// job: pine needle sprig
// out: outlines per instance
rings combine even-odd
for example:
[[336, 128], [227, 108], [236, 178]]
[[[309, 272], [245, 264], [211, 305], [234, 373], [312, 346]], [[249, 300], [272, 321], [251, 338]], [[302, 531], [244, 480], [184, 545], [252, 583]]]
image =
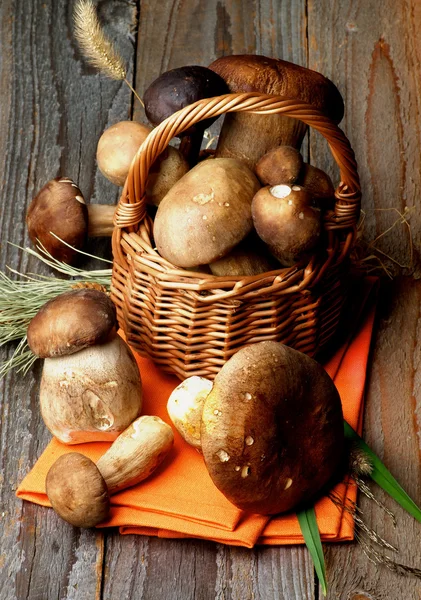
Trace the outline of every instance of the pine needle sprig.
[[127, 79], [127, 71], [125, 63], [113, 44], [107, 37], [99, 20], [95, 6], [91, 0], [78, 0], [75, 6], [73, 15], [74, 25], [74, 35], [85, 58], [90, 65], [97, 69], [106, 76], [115, 80], [124, 81], [143, 106], [143, 102]]
[[[48, 276], [36, 274], [23, 274], [9, 268], [10, 272], [19, 276], [18, 280], [11, 278], [4, 273], [0, 272], [0, 347], [14, 341], [19, 341], [18, 345], [10, 358], [0, 365], [0, 379], [12, 370], [26, 374], [37, 358], [28, 347], [26, 340], [26, 332], [30, 321], [45, 303], [63, 293], [79, 287], [93, 287], [110, 291], [112, 269], [91, 270], [83, 270], [63, 263], [55, 259], [41, 247], [39, 252], [30, 249], [17, 246], [21, 250], [45, 263], [57, 271], [66, 275], [70, 278], [64, 279], [53, 276]], [[109, 262], [99, 257], [93, 257], [99, 260]]]

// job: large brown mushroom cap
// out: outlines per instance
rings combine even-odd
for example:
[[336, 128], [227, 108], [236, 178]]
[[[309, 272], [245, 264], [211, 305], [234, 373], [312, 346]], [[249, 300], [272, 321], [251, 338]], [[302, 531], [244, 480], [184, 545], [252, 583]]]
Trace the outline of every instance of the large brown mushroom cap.
[[88, 458], [78, 453], [68, 453], [58, 458], [49, 470], [46, 480], [46, 492], [53, 508], [64, 520], [77, 527], [93, 527], [105, 519], [109, 511], [109, 495], [105, 481], [94, 463]]
[[[255, 55], [237, 55], [218, 58], [208, 67], [219, 74], [226, 82], [230, 91], [234, 93], [247, 92], [256, 92], [283, 96], [288, 99], [297, 99], [313, 105], [337, 123], [342, 119], [344, 110], [343, 100], [336, 86], [328, 79], [319, 73], [286, 61]], [[256, 115], [245, 113], [228, 113], [225, 117], [218, 143], [216, 156], [238, 158], [245, 161], [251, 169], [263, 155], [273, 148], [282, 145], [289, 145], [299, 149], [308, 126], [299, 120], [278, 114], [270, 115]]]
[[[70, 179], [66, 177], [59, 177], [48, 182], [33, 199], [28, 209], [26, 219], [29, 235], [35, 247], [41, 243], [48, 252], [57, 259], [67, 264], [74, 264], [79, 256], [75, 249], [82, 250], [88, 231], [88, 212], [83, 195], [78, 186]], [[62, 240], [71, 246], [71, 248], [59, 241]], [[51, 232], [61, 239], [54, 237]]]
[[235, 55], [218, 58], [208, 68], [219, 74], [228, 85], [230, 92], [258, 92], [283, 96], [287, 98], [301, 100], [312, 104], [321, 110], [336, 123], [340, 123], [344, 113], [344, 106], [342, 98], [336, 86], [326, 77], [315, 71], [284, 60], [266, 57], [261, 55]]
[[154, 224], [154, 239], [159, 252], [162, 256], [173, 264], [182, 267], [192, 267], [213, 262], [226, 254], [252, 231], [251, 200], [260, 186], [257, 179], [247, 166], [237, 160], [229, 159], [210, 159], [200, 163], [180, 179], [171, 189], [159, 205]]
[[105, 293], [97, 290], [84, 288], [66, 292], [47, 302], [30, 322], [27, 332], [28, 344], [34, 354], [42, 358], [69, 355], [91, 345], [105, 341], [116, 325], [116, 310], [114, 305]]
[[212, 390], [205, 401], [201, 430], [202, 450], [206, 465], [215, 484], [230, 501], [241, 509], [260, 514], [274, 514], [287, 511], [315, 496], [334, 474], [341, 459], [344, 441], [342, 408], [339, 395], [331, 379], [317, 362], [305, 355], [279, 343], [267, 341], [249, 346], [236, 353], [223, 367], [216, 377]]

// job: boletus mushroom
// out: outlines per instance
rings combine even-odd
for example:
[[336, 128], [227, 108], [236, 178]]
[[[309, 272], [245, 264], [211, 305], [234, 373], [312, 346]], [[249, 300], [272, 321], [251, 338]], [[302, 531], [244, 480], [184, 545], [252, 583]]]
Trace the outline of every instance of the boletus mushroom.
[[175, 388], [169, 397], [167, 404], [167, 412], [172, 422], [177, 430], [186, 442], [200, 451], [201, 447], [201, 423], [203, 408], [205, 400], [212, 388], [212, 382], [204, 377], [193, 376], [186, 379]]
[[155, 416], [142, 416], [134, 421], [115, 441], [96, 464], [88, 458], [76, 452], [64, 454], [49, 469], [46, 480], [46, 492], [53, 508], [60, 517], [74, 526], [87, 528], [93, 527], [108, 517], [110, 503], [110, 495], [141, 482], [148, 477], [164, 459], [173, 446], [174, 437], [171, 427]]
[[251, 215], [251, 200], [260, 187], [258, 180], [252, 172], [244, 163], [233, 159], [210, 159], [199, 163], [178, 181], [171, 189], [159, 205], [154, 223], [154, 237], [156, 246], [161, 256], [175, 265], [182, 267], [193, 267], [197, 265], [209, 264], [225, 255], [249, 234], [253, 226]]
[[343, 419], [340, 398], [333, 382], [318, 362], [280, 343], [268, 341], [251, 345], [237, 352], [222, 368], [215, 378], [212, 389], [205, 401], [202, 417], [201, 446], [204, 459], [213, 482], [228, 499], [239, 508], [253, 513], [275, 514], [287, 511], [315, 497], [334, 475], [340, 463], [344, 446]]
[[[127, 177], [132, 160], [142, 144], [152, 130], [149, 126], [133, 121], [121, 121], [106, 129], [99, 140], [97, 148], [97, 161], [99, 169], [106, 178], [116, 185], [123, 186]], [[149, 171], [146, 193], [146, 202], [157, 206], [168, 191], [189, 169], [189, 165], [180, 152], [172, 146], [168, 146], [154, 162]]]
[[303, 158], [299, 151], [290, 146], [279, 146], [271, 150], [260, 158], [256, 165], [255, 170], [256, 174], [263, 185], [267, 185], [274, 186], [280, 184], [286, 184], [291, 185], [295, 183], [298, 178], [303, 165]]
[[[155, 126], [159, 124], [174, 113], [199, 100], [228, 93], [228, 89], [224, 80], [215, 72], [205, 67], [193, 65], [176, 68], [161, 74], [157, 79], [152, 82], [145, 92], [143, 97], [146, 115], [151, 124]], [[194, 166], [198, 159], [204, 132], [215, 120], [216, 118], [206, 119], [193, 125], [178, 135], [181, 139], [180, 151], [187, 160], [190, 166]]]
[[74, 264], [77, 260], [79, 255], [77, 251], [82, 250], [87, 237], [96, 237], [111, 236], [113, 229], [113, 218], [116, 206], [95, 204], [86, 205], [83, 195], [77, 184], [68, 177], [57, 177], [46, 184], [33, 199], [27, 211], [26, 220], [30, 239], [36, 247], [39, 241], [47, 251], [56, 259], [67, 264]]
[[258, 191], [252, 202], [252, 212], [254, 225], [258, 235], [267, 245], [271, 253], [285, 266], [291, 266], [300, 261], [307, 258], [320, 242], [321, 230], [321, 214], [319, 209], [312, 206], [312, 198], [304, 188], [296, 185], [291, 186], [283, 184], [272, 187], [265, 187]]
[[[218, 58], [208, 67], [224, 79], [228, 86], [230, 92], [256, 92], [283, 96], [287, 99], [297, 99], [313, 105], [327, 115], [335, 123], [339, 123], [343, 117], [344, 107], [342, 98], [336, 86], [328, 79], [319, 73], [286, 61], [255, 55], [237, 55]], [[271, 149], [281, 145], [287, 145], [299, 149], [307, 128], [304, 123], [296, 119], [277, 114], [271, 115], [262, 115], [239, 112], [226, 114], [217, 146], [216, 157], [238, 158], [245, 161], [252, 170], [259, 159]]]
[[60, 295], [46, 303], [29, 324], [27, 334], [28, 344], [36, 356], [45, 357], [40, 388], [40, 403], [42, 416], [47, 427], [54, 436], [64, 444], [76, 444], [91, 441], [112, 441], [140, 414], [142, 403], [142, 385], [139, 370], [129, 347], [116, 333], [116, 322], [115, 307], [105, 293], [91, 289], [77, 289]]

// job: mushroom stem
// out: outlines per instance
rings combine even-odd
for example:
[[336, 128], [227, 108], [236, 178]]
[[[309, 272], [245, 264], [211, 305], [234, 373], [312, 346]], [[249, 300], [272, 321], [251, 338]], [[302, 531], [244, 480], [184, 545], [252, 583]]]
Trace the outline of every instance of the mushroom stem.
[[112, 235], [114, 227], [113, 220], [116, 207], [115, 205], [91, 204], [87, 205], [88, 211], [88, 237], [109, 237]]
[[191, 168], [197, 164], [203, 138], [204, 131], [201, 129], [196, 129], [192, 134], [182, 137], [180, 145], [179, 150], [182, 155], [186, 160]]
[[109, 495], [113, 494], [120, 490], [134, 485], [147, 478], [161, 462], [173, 445], [174, 437], [171, 427], [158, 417], [154, 416], [142, 416], [134, 421], [114, 442], [106, 453], [98, 460], [97, 467], [107, 484]]

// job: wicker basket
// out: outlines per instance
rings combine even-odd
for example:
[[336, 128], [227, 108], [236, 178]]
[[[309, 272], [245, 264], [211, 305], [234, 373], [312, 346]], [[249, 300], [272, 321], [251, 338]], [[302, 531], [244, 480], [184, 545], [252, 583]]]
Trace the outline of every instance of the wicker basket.
[[[113, 256], [112, 299], [116, 303], [119, 322], [131, 346], [141, 354], [150, 358], [166, 371], [173, 373], [182, 379], [192, 375], [199, 375], [213, 379], [224, 363], [242, 346], [265, 340], [280, 341], [312, 356], [325, 346], [336, 330], [346, 292], [345, 282], [349, 267], [348, 257], [353, 244], [360, 206], [361, 193], [354, 154], [347, 139], [339, 128], [317, 110], [305, 103], [262, 94], [249, 93], [228, 95], [196, 102], [173, 115], [153, 130], [139, 150], [132, 163], [115, 216], [115, 230], [113, 236]], [[334, 209], [325, 213], [326, 248], [308, 262], [251, 277], [222, 277], [186, 271], [172, 265], [157, 253], [152, 238], [153, 223], [146, 212], [145, 191], [149, 168], [173, 137], [198, 121], [225, 113], [239, 111], [263, 114], [279, 113], [302, 121], [320, 132], [326, 139], [340, 171], [341, 182], [335, 193], [336, 201]]]

